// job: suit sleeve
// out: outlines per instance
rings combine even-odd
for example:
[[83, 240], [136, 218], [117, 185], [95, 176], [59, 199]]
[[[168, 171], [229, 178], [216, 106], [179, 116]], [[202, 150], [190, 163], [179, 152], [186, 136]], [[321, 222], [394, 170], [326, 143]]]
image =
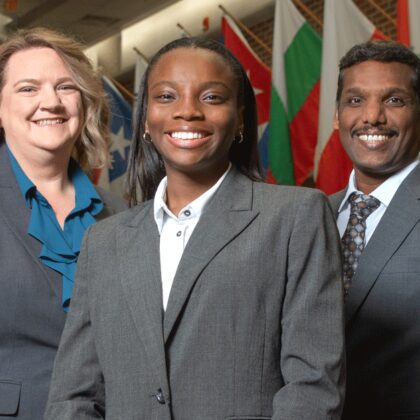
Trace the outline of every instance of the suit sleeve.
[[89, 310], [88, 269], [88, 229], [84, 240], [79, 258], [74, 291], [68, 316], [62, 336], [58, 352], [55, 361], [47, 406], [44, 418], [46, 420], [76, 420], [105, 419], [105, 404], [104, 383], [95, 348], [92, 332]]
[[280, 364], [285, 385], [276, 393], [273, 403], [273, 419], [282, 420], [313, 420], [340, 419], [344, 395], [344, 334], [343, 299], [341, 256], [338, 234], [332, 212], [323, 194], [313, 191], [306, 196], [295, 211], [295, 218], [289, 241], [286, 293], [283, 308]]

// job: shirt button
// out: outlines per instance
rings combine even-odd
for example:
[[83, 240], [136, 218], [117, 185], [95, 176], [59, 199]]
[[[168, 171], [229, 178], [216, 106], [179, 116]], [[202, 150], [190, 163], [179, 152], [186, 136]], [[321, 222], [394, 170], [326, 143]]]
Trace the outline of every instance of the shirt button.
[[176, 234], [177, 237], [180, 237], [182, 234], [181, 230], [180, 232], [179, 230]]
[[155, 396], [157, 400], [160, 404], [165, 404], [165, 399], [164, 397], [161, 389], [158, 389], [156, 394], [155, 395]]
[[185, 210], [184, 213], [185, 216], [189, 217], [191, 214], [190, 210]]

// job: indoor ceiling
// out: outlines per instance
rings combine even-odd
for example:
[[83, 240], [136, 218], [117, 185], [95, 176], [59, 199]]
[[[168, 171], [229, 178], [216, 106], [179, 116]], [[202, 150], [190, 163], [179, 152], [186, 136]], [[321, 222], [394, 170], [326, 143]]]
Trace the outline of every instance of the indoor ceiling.
[[47, 26], [72, 34], [85, 44], [91, 45], [103, 39], [120, 31], [132, 22], [140, 20], [180, 0], [126, 0], [122, 1], [102, 0], [3, 0], [3, 14], [12, 19], [5, 27], [3, 31], [8, 32], [18, 28], [40, 26]]

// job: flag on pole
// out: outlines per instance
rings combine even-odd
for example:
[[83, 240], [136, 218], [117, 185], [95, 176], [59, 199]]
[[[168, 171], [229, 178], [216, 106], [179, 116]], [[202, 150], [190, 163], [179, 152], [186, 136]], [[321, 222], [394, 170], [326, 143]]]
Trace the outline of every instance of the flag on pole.
[[420, 54], [420, 28], [419, 24], [420, 14], [420, 2], [417, 0], [397, 0], [397, 40], [407, 46], [412, 47], [416, 54]]
[[97, 173], [93, 181], [98, 185], [117, 194], [122, 197], [124, 190], [124, 184], [132, 135], [132, 108], [111, 81], [107, 78], [103, 76], [103, 84], [109, 99], [111, 114], [110, 128], [111, 134], [111, 149], [112, 167], [108, 169], [104, 169]]
[[263, 169], [267, 171], [268, 161], [268, 126], [270, 110], [271, 71], [257, 56], [253, 51], [237, 25], [228, 15], [222, 17], [222, 27], [223, 41], [226, 46], [236, 57], [240, 62], [246, 71], [254, 90], [256, 97], [258, 117], [259, 147]]
[[274, 25], [272, 78], [270, 124], [268, 149], [269, 165], [269, 177], [273, 181], [281, 184], [300, 185], [312, 174], [318, 127], [320, 71], [322, 42], [320, 38], [306, 21], [293, 4], [291, 0], [276, 0]]
[[384, 35], [376, 29], [372, 23], [366, 18], [351, 0], [325, 0], [324, 9], [322, 64], [320, 103], [321, 112], [319, 118], [318, 140], [315, 157], [315, 178], [317, 187], [329, 194], [335, 193], [346, 186], [352, 166], [351, 162], [340, 143], [338, 131], [333, 129], [333, 123], [336, 106], [335, 102], [338, 76], [338, 64], [340, 59], [352, 46], [373, 39], [385, 39]]

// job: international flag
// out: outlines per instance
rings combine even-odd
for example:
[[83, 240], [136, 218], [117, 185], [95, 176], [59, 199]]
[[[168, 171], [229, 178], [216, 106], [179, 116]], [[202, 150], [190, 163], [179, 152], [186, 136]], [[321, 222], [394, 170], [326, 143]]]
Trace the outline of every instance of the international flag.
[[263, 169], [267, 171], [268, 163], [268, 125], [270, 113], [271, 70], [258, 57], [253, 51], [237, 25], [228, 15], [222, 17], [222, 27], [223, 41], [225, 45], [236, 57], [239, 60], [246, 71], [254, 90], [256, 98], [258, 114], [259, 147]]
[[268, 153], [269, 163], [269, 172], [267, 178], [276, 183], [301, 185], [306, 179], [312, 175], [315, 149], [317, 141], [322, 43], [320, 38], [299, 12], [290, 0], [276, 0], [274, 25], [272, 79], [270, 121]]
[[367, 19], [351, 0], [325, 0], [324, 7], [324, 13], [321, 86], [318, 140], [315, 157], [315, 178], [317, 187], [329, 195], [342, 189], [347, 185], [348, 179], [352, 166], [351, 162], [340, 143], [338, 131], [333, 129], [333, 123], [336, 106], [335, 102], [338, 76], [338, 63], [342, 56], [354, 45], [373, 39], [385, 39], [384, 35], [376, 29], [372, 23]]
[[420, 2], [417, 0], [397, 0], [397, 40], [407, 46], [412, 47], [416, 54], [420, 54], [420, 28], [419, 24], [420, 20]]
[[122, 197], [124, 192], [124, 185], [131, 142], [132, 134], [132, 108], [111, 81], [107, 78], [103, 76], [103, 85], [108, 96], [111, 112], [111, 119], [110, 123], [111, 135], [111, 147], [112, 167], [108, 169], [104, 169], [99, 172], [93, 180], [96, 184], [104, 188], [113, 192]]

